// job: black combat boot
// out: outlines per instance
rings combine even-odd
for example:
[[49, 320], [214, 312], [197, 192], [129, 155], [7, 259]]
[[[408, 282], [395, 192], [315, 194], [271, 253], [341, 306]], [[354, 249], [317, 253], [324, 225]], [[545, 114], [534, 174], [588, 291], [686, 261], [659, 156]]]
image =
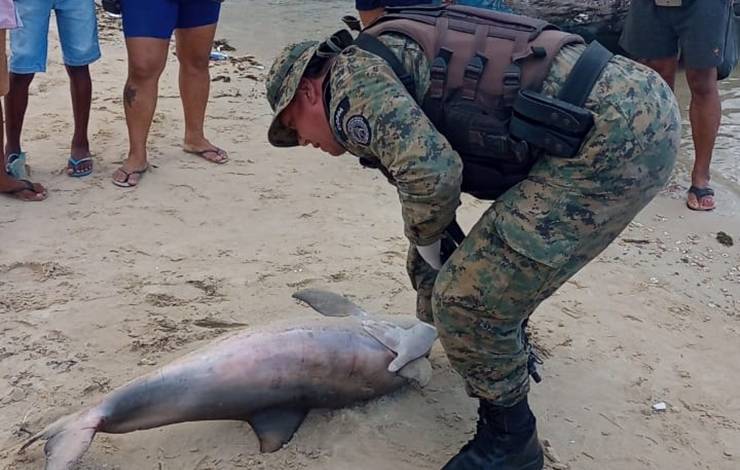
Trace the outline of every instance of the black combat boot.
[[485, 400], [480, 399], [478, 424], [475, 436], [441, 470], [542, 470], [544, 463], [543, 451], [536, 434], [536, 420], [529, 407], [526, 398], [510, 408], [496, 406]]

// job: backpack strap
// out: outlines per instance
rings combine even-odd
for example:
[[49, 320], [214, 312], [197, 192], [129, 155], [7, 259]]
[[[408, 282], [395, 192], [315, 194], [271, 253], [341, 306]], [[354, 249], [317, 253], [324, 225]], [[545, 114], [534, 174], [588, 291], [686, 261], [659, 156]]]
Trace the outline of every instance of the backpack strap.
[[603, 70], [613, 56], [613, 54], [596, 41], [592, 41], [579, 58], [571, 70], [567, 78], [558, 95], [559, 99], [579, 107], [583, 107], [596, 82], [600, 77]]
[[383, 43], [375, 37], [368, 34], [360, 33], [353, 44], [362, 49], [385, 60], [392, 69], [395, 74], [410, 94], [415, 98], [415, 85], [413, 76], [406, 70], [403, 64], [393, 52]]

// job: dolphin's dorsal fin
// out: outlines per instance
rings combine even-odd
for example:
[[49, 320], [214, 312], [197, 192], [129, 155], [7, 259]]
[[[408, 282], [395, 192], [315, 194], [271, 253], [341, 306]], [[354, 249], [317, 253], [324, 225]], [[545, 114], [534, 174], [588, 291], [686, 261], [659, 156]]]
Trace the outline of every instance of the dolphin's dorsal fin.
[[318, 312], [325, 316], [334, 317], [339, 317], [354, 316], [364, 318], [368, 316], [367, 312], [343, 296], [327, 291], [316, 289], [306, 289], [294, 293], [293, 297], [306, 303]]
[[397, 374], [408, 379], [416, 382], [422, 387], [426, 386], [429, 382], [431, 380], [432, 372], [431, 362], [425, 357], [421, 357], [408, 363], [399, 370]]
[[413, 327], [406, 329], [390, 323], [365, 319], [362, 324], [365, 331], [389, 349], [398, 355], [389, 365], [388, 370], [392, 372], [396, 372], [409, 363], [414, 360], [427, 355], [437, 337], [437, 332], [434, 326], [421, 322], [417, 323]]
[[264, 453], [277, 451], [285, 444], [290, 441], [292, 437], [305, 418], [307, 411], [300, 409], [286, 409], [278, 408], [276, 409], [267, 409], [258, 412], [249, 417], [248, 421], [256, 434], [260, 442], [260, 451]]

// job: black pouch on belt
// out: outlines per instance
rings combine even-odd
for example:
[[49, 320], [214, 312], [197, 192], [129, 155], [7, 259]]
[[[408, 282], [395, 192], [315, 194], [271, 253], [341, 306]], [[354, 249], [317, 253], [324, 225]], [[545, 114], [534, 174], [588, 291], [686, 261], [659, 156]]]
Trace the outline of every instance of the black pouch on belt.
[[520, 90], [513, 107], [513, 113], [510, 125], [510, 134], [513, 138], [525, 141], [530, 145], [544, 150], [549, 154], [562, 157], [572, 157], [577, 154], [585, 137], [593, 125], [593, 114], [584, 108], [578, 107], [561, 100], [543, 95], [529, 90]]
[[513, 105], [513, 111], [509, 129], [511, 138], [515, 141], [524, 141], [530, 146], [544, 150], [548, 154], [569, 158], [576, 155], [594, 123], [593, 114], [583, 107], [592, 89], [612, 55], [608, 50], [594, 41], [587, 48], [573, 67], [557, 98], [547, 96], [531, 90], [520, 90]]

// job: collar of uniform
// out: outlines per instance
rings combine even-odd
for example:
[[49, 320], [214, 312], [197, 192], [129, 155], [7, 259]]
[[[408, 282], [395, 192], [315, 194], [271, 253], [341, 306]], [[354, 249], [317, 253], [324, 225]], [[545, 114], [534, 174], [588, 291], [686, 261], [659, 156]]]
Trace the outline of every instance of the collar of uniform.
[[323, 99], [326, 116], [335, 139], [348, 151], [352, 153], [343, 128], [343, 116], [337, 116], [337, 111], [340, 107], [339, 104], [334, 104], [332, 101], [333, 96], [332, 87], [332, 79], [334, 64], [332, 64], [329, 68], [322, 84], [323, 94]]

